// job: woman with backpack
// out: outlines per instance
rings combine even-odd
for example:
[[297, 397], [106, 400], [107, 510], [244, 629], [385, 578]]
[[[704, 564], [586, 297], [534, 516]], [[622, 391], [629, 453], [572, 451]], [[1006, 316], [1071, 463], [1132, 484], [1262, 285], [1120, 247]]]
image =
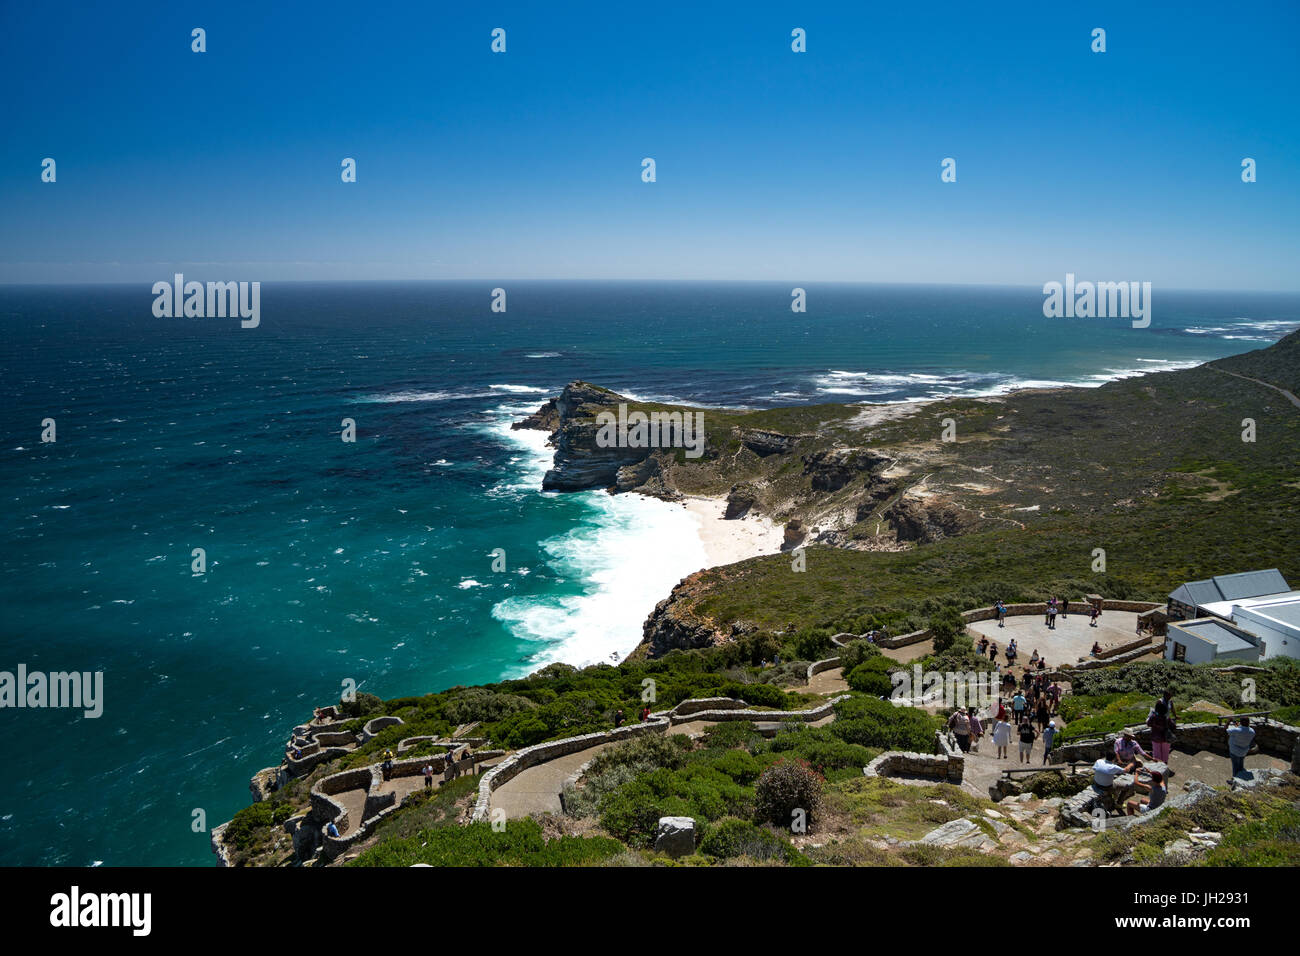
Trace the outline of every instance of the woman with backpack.
[[1170, 742], [1173, 726], [1169, 705], [1162, 699], [1156, 702], [1146, 722], [1151, 729], [1151, 737], [1152, 755], [1156, 761], [1168, 764], [1171, 746]]

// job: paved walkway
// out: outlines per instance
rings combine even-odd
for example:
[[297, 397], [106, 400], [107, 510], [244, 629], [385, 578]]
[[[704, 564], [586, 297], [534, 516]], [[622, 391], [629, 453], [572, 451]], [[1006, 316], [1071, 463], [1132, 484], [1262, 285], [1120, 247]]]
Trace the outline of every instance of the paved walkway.
[[836, 695], [848, 692], [849, 687], [844, 677], [843, 668], [834, 668], [816, 674], [808, 681], [807, 692], [829, 696]]
[[560, 794], [566, 785], [576, 779], [581, 767], [614, 742], [607, 742], [533, 766], [523, 771], [493, 791], [490, 804], [493, 810], [502, 809], [508, 819], [517, 819], [536, 813], [561, 813]]

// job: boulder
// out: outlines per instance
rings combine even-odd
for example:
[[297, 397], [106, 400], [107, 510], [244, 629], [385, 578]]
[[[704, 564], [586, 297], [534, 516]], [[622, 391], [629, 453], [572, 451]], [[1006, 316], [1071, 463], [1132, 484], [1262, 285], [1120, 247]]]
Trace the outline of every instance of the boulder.
[[654, 844], [655, 851], [665, 853], [673, 857], [678, 857], [691, 854], [695, 851], [695, 821], [689, 817], [660, 817]]
[[977, 824], [967, 818], [960, 818], [944, 824], [929, 832], [918, 841], [920, 844], [948, 847], [970, 839], [977, 834], [983, 837], [983, 832]]

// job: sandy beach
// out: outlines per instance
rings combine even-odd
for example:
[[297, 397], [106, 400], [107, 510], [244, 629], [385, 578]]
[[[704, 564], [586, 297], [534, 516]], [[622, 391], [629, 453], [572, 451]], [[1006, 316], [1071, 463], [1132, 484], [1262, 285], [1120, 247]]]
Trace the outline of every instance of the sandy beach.
[[753, 515], [731, 520], [723, 519], [727, 502], [722, 498], [688, 496], [684, 501], [685, 509], [696, 519], [698, 532], [706, 554], [709, 567], [731, 564], [752, 557], [779, 552], [784, 538], [783, 527], [774, 524], [767, 516]]

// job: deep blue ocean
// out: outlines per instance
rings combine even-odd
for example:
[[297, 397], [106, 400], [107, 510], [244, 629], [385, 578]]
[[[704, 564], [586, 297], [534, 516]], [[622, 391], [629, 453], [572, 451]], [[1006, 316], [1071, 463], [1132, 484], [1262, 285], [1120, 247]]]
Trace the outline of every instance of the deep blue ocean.
[[[808, 312], [791, 313], [790, 286], [773, 283], [423, 282], [263, 285], [260, 327], [242, 330], [237, 319], [154, 318], [150, 286], [0, 287], [0, 496], [4, 500], [0, 579], [0, 670], [103, 671], [104, 715], [92, 720], [73, 710], [0, 709], [0, 864], [212, 865], [207, 836], [190, 828], [197, 807], [212, 827], [249, 802], [249, 775], [279, 761], [288, 729], [337, 697], [345, 678], [382, 697], [415, 694], [524, 674], [555, 660], [586, 664], [630, 651], [653, 604], [704, 561], [689, 515], [670, 504], [625, 496], [539, 493], [549, 456], [540, 433], [510, 432], [509, 423], [577, 377], [641, 398], [752, 407], [833, 401], [888, 402], [1054, 384], [1092, 384], [1259, 348], [1300, 325], [1300, 295], [1156, 292], [1151, 328], [1134, 330], [1126, 319], [1044, 319], [1039, 289], [808, 285]], [[489, 311], [492, 286], [507, 288], [507, 312]], [[206, 549], [207, 573], [191, 573], [192, 549]], [[342, 419], [356, 420], [357, 442], [340, 441]], [[57, 442], [40, 442], [44, 418], [56, 420]], [[505, 549], [506, 571], [493, 573], [491, 551]]]

